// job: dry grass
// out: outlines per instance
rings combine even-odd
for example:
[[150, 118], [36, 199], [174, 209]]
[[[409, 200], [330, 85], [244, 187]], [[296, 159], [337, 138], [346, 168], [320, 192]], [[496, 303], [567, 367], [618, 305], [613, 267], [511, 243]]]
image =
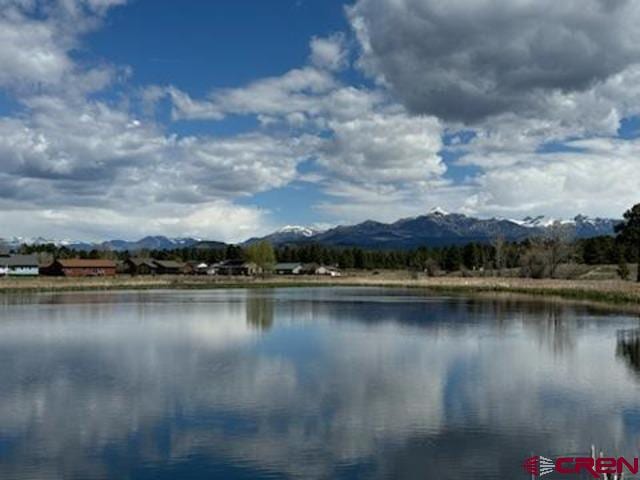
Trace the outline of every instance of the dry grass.
[[463, 277], [440, 277], [436, 278], [416, 277], [406, 272], [396, 271], [384, 271], [377, 274], [369, 272], [349, 272], [344, 277], [336, 278], [306, 276], [296, 277], [273, 276], [262, 278], [232, 277], [175, 277], [171, 276], [141, 277], [120, 276], [113, 278], [56, 278], [50, 277], [28, 278], [0, 278], [0, 293], [40, 291], [122, 290], [163, 289], [177, 289], [244, 288], [290, 287], [313, 286], [380, 286], [417, 288], [431, 291], [468, 293], [481, 292], [500, 292], [550, 296], [607, 303], [640, 305], [640, 284], [615, 280], [539, 280], [518, 278], [492, 277], [467, 278]]

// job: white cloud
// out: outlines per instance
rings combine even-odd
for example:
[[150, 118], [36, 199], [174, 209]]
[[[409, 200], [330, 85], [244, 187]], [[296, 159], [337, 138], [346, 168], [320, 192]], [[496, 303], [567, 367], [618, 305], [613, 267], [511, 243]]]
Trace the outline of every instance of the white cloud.
[[315, 110], [314, 101], [315, 95], [328, 92], [336, 87], [336, 82], [332, 75], [326, 71], [312, 67], [307, 67], [299, 69], [294, 69], [281, 76], [262, 79], [256, 81], [244, 87], [215, 90], [210, 94], [208, 99], [197, 101], [192, 99], [185, 93], [169, 86], [167, 92], [174, 104], [174, 119], [220, 119], [226, 114], [233, 114], [242, 115], [246, 114], [281, 115], [299, 111]]
[[514, 213], [551, 212], [566, 217], [585, 212], [591, 215], [620, 217], [624, 210], [639, 200], [637, 188], [640, 183], [640, 142], [608, 139], [569, 142], [568, 146], [578, 151], [541, 154], [499, 154], [465, 159], [467, 163], [481, 162], [485, 170], [478, 178], [478, 193], [484, 199], [478, 207], [480, 211], [498, 213]]
[[[165, 225], [167, 232], [179, 233], [178, 229], [205, 237], [221, 234], [237, 240], [240, 230], [250, 234], [248, 225], [260, 230], [262, 220], [257, 219], [255, 210], [230, 205], [234, 199], [285, 185], [296, 177], [296, 165], [305, 158], [310, 138], [280, 138], [256, 133], [224, 138], [167, 136], [156, 127], [134, 119], [127, 113], [98, 102], [72, 106], [56, 97], [31, 99], [32, 112], [29, 119], [7, 118], [0, 120], [0, 162], [3, 168], [0, 177], [3, 205], [21, 209], [48, 208], [54, 207], [60, 211], [71, 208], [80, 216], [79, 208], [110, 211], [112, 215], [101, 214], [98, 218], [109, 218], [114, 232], [122, 232], [121, 226], [127, 224], [132, 230], [141, 224], [157, 233], [162, 231], [159, 227]], [[142, 221], [143, 215], [136, 216], [135, 208], [152, 205], [159, 207], [148, 218], [163, 221]], [[216, 226], [217, 211], [235, 212], [239, 215], [230, 215], [232, 227], [221, 222]], [[19, 221], [4, 224], [18, 234], [25, 228]], [[69, 229], [75, 228], [78, 224], [68, 217]], [[203, 215], [211, 215], [212, 222], [204, 221]], [[107, 225], [101, 225], [101, 231], [108, 233]], [[123, 221], [128, 214], [132, 221]], [[204, 227], [210, 227], [209, 236]], [[39, 226], [45, 228], [46, 221]]]
[[447, 170], [438, 154], [442, 146], [441, 139], [442, 130], [438, 121], [433, 118], [410, 117], [405, 114], [390, 114], [370, 112], [366, 116], [345, 121], [329, 120], [328, 125], [334, 135], [320, 156], [320, 164], [342, 178], [347, 178], [354, 182], [374, 183], [422, 182], [439, 177]]
[[326, 68], [330, 70], [338, 70], [345, 67], [348, 61], [348, 51], [346, 47], [346, 42], [344, 34], [340, 33], [336, 33], [328, 37], [313, 37], [310, 44], [311, 52], [310, 60], [312, 64], [319, 68]]
[[3, 232], [24, 237], [36, 237], [44, 235], [48, 238], [95, 241], [117, 238], [136, 240], [147, 235], [164, 235], [176, 237], [192, 237], [231, 242], [241, 242], [254, 235], [271, 233], [277, 226], [272, 223], [269, 212], [256, 207], [237, 205], [229, 201], [219, 200], [199, 204], [153, 203], [135, 203], [131, 200], [123, 200], [122, 205], [105, 207], [97, 206], [77, 206], [63, 205], [53, 209], [45, 207], [32, 208], [22, 204], [9, 204], [5, 201], [1, 201], [0, 222], [3, 226]]

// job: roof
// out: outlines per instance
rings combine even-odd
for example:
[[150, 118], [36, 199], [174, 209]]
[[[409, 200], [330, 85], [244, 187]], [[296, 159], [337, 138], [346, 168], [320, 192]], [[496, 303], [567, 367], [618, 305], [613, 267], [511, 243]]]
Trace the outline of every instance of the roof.
[[12, 256], [0, 258], [0, 265], [4, 266], [15, 267], [39, 267], [39, 261], [35, 255], [12, 255]]
[[56, 261], [64, 268], [116, 268], [116, 263], [110, 260], [94, 259], [60, 259]]
[[227, 260], [218, 265], [220, 267], [241, 267], [245, 266], [246, 262], [243, 260], [239, 259], [235, 259], [233, 260]]
[[184, 267], [185, 265], [184, 263], [170, 260], [154, 260], [155, 264], [162, 268], [175, 268], [179, 269]]
[[207, 268], [208, 266], [209, 265], [205, 262], [197, 261], [187, 261], [189, 262], [185, 262], [190, 266], [200, 268]]
[[137, 258], [133, 257], [135, 258], [129, 258], [128, 261], [135, 265], [137, 267], [144, 265], [145, 265], [151, 268], [156, 268], [156, 264], [155, 264], [153, 259], [149, 258]]
[[274, 266], [275, 270], [293, 270], [297, 268], [301, 268], [303, 264], [299, 263], [279, 263]]

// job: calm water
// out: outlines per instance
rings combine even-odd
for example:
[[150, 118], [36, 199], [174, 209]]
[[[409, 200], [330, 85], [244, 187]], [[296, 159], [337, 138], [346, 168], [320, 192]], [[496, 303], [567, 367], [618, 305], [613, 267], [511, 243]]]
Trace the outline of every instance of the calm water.
[[399, 479], [526, 478], [519, 465], [532, 451], [547, 456], [585, 452], [593, 442], [612, 453], [637, 456], [640, 443], [640, 342], [633, 330], [640, 326], [637, 318], [567, 305], [419, 296], [410, 292], [370, 289], [286, 289], [258, 291], [83, 293], [0, 298], [0, 479], [143, 479], [382, 478]]

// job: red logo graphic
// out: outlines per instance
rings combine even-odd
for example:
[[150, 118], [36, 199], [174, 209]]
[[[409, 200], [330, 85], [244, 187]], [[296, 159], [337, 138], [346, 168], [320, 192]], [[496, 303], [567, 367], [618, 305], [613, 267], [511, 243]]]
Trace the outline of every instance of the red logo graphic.
[[559, 457], [554, 461], [546, 457], [540, 456], [534, 456], [525, 460], [522, 465], [524, 471], [532, 476], [539, 478], [554, 472], [562, 474], [578, 474], [585, 473], [596, 479], [600, 478], [604, 475], [620, 475], [628, 472], [635, 475], [640, 471], [639, 459], [635, 458], [630, 461], [622, 457], [602, 457], [598, 458], [588, 457]]
[[553, 472], [555, 468], [555, 463], [550, 459], [545, 457], [539, 456], [535, 456], [526, 460], [523, 464], [523, 469], [529, 474], [537, 477], [541, 477], [545, 475], [549, 474]]

